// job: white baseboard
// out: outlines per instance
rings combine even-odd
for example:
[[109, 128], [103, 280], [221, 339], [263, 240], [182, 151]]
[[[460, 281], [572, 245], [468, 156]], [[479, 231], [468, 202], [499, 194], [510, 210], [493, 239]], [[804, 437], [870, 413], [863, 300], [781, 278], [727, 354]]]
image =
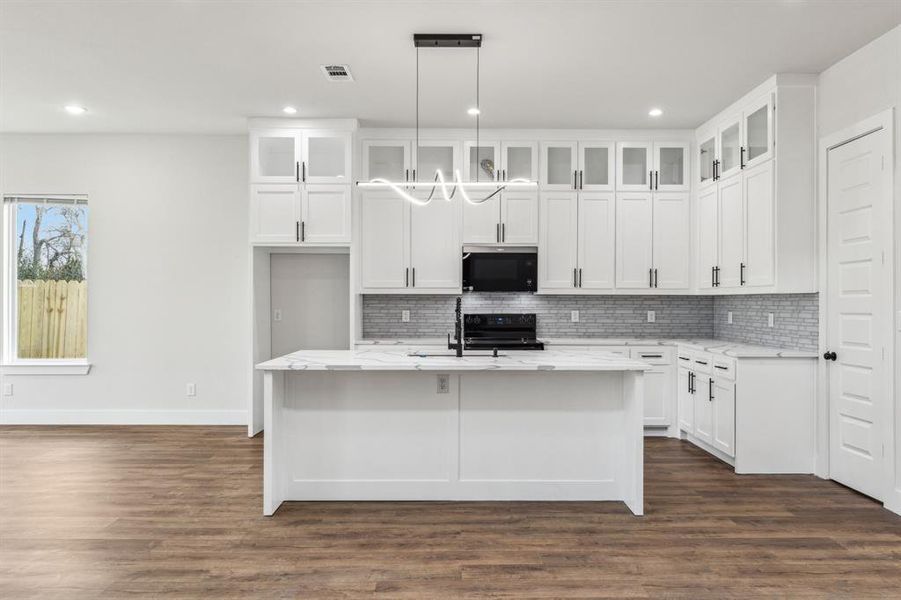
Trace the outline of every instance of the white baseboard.
[[889, 496], [883, 504], [886, 509], [899, 515], [901, 515], [901, 489], [896, 489], [889, 491]]
[[0, 411], [0, 424], [9, 425], [247, 425], [247, 414], [245, 410], [39, 410], [5, 409]]

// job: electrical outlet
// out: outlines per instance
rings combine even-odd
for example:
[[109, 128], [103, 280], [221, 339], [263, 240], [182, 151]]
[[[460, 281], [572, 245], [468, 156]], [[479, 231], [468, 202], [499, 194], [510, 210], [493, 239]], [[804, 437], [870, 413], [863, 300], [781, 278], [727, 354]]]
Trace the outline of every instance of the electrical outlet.
[[281, 309], [275, 309], [273, 315], [273, 320], [279, 323], [282, 319], [282, 313]]
[[443, 374], [437, 375], [437, 393], [442, 394], [449, 393], [449, 375]]
[[3, 386], [3, 395], [6, 396], [13, 396], [13, 384], [11, 383], [5, 383]]
[[408, 310], [403, 310], [402, 313], [401, 318], [402, 322], [406, 322], [405, 323], [410, 321], [410, 311]]
[[571, 312], [571, 322], [575, 323], [580, 321], [580, 315], [578, 310], [574, 310], [572, 311]]
[[193, 383], [188, 383], [186, 387], [186, 394], [188, 397], [192, 397], [196, 396], [196, 385]]
[[774, 313], [768, 313], [768, 327], [774, 327]]
[[732, 311], [728, 311], [727, 314], [727, 323], [729, 324], [733, 324], [733, 315]]
[[655, 311], [647, 311], [647, 322], [650, 323], [655, 323], [656, 321], [656, 315]]

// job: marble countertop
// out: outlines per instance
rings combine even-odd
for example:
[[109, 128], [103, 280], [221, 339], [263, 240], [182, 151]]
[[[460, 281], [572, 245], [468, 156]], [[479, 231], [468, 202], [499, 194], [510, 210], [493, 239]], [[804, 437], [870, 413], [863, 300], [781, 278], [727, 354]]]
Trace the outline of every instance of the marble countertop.
[[[819, 356], [817, 352], [795, 350], [712, 339], [695, 339], [679, 338], [675, 339], [639, 338], [542, 338], [549, 350], [564, 349], [568, 346], [671, 346], [686, 346], [693, 350], [709, 352], [736, 358], [815, 358]], [[357, 347], [372, 346], [426, 346], [435, 345], [446, 346], [446, 339], [438, 338], [411, 338], [409, 339], [377, 339], [361, 340], [357, 342]]]
[[428, 345], [420, 342], [413, 348], [387, 348], [382, 346], [352, 350], [318, 350], [300, 351], [264, 362], [255, 367], [259, 370], [306, 370], [310, 371], [351, 370], [376, 371], [487, 371], [492, 370], [515, 371], [558, 371], [563, 372], [582, 371], [644, 371], [650, 367], [644, 362], [591, 351], [558, 349], [540, 351], [502, 351], [497, 359], [485, 352], [467, 351], [462, 358], [454, 357], [453, 351]]

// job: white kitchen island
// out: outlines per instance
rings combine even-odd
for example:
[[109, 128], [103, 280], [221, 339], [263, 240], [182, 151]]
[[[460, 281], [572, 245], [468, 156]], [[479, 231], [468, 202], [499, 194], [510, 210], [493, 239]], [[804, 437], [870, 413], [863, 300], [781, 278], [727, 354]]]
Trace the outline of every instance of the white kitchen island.
[[273, 515], [283, 501], [350, 500], [623, 501], [635, 515], [643, 515], [643, 372], [649, 365], [605, 353], [558, 350], [503, 353], [498, 357], [472, 352], [459, 359], [449, 351], [428, 348], [429, 356], [410, 356], [411, 348], [375, 348], [346, 351], [300, 351], [256, 365], [264, 374], [264, 515]]

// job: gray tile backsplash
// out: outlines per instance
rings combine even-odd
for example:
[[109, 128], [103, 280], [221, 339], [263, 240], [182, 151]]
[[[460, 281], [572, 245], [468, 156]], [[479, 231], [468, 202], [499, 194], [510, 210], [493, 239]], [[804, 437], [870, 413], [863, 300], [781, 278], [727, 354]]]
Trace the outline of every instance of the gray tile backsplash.
[[[464, 312], [535, 312], [538, 316], [538, 333], [540, 337], [575, 338], [582, 337], [713, 338], [802, 350], [817, 350], [818, 294], [731, 296], [559, 296], [516, 293], [468, 293], [463, 295]], [[442, 337], [452, 331], [455, 296], [419, 295], [364, 295], [362, 305], [363, 338], [397, 338]], [[767, 327], [767, 314], [774, 312], [776, 327]], [[400, 318], [403, 310], [410, 310], [410, 321], [404, 324]], [[647, 311], [655, 311], [656, 323], [647, 323]], [[572, 310], [579, 310], [579, 323], [570, 322]], [[733, 311], [733, 325], [726, 324], [727, 313]]]
[[[787, 294], [728, 296], [715, 297], [713, 318], [714, 334], [715, 338], [748, 343], [782, 347], [799, 350], [814, 351], [818, 350], [818, 293], [810, 294]], [[768, 327], [768, 313], [774, 314], [774, 327]], [[728, 323], [728, 311], [733, 313], [733, 324]]]

